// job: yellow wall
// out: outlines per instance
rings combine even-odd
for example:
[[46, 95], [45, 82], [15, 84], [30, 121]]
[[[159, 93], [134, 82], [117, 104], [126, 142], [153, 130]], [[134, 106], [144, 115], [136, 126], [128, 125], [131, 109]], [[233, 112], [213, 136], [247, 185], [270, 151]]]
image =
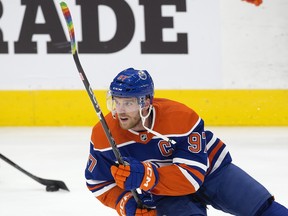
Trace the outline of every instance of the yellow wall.
[[[158, 90], [154, 96], [168, 98], [182, 102], [194, 109], [204, 120], [207, 125], [220, 126], [224, 125], [239, 126], [288, 126], [288, 90]], [[0, 126], [93, 126], [98, 120], [96, 113], [85, 90], [42, 90], [20, 91], [0, 91]], [[104, 114], [107, 114], [106, 103], [106, 91], [102, 90], [95, 90], [94, 92]]]

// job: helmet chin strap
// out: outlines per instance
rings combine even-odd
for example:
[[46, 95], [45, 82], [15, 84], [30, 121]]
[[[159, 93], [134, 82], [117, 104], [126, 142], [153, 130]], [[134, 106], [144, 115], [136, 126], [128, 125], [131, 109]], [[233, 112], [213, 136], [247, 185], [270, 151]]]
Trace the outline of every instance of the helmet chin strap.
[[149, 108], [147, 115], [144, 116], [142, 113], [143, 107], [142, 109], [140, 105], [139, 111], [142, 123], [142, 125], [147, 131], [164, 140], [170, 143], [175, 144], [176, 144], [176, 141], [172, 140], [165, 136], [145, 126], [145, 122], [147, 118], [148, 118], [151, 113], [152, 109], [153, 108], [151, 104], [150, 103]]

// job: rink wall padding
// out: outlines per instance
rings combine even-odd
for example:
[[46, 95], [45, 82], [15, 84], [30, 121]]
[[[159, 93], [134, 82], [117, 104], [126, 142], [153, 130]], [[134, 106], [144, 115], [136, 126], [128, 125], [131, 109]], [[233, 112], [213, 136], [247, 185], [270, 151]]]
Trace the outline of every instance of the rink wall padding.
[[[288, 90], [282, 90], [159, 90], [155, 92], [155, 97], [169, 98], [181, 102], [194, 109], [204, 120], [206, 125], [217, 126], [288, 126]], [[88, 96], [85, 90], [21, 90], [3, 91], [0, 91], [0, 126], [91, 126], [99, 121]], [[108, 112], [106, 106], [106, 90], [93, 90], [104, 114]]]

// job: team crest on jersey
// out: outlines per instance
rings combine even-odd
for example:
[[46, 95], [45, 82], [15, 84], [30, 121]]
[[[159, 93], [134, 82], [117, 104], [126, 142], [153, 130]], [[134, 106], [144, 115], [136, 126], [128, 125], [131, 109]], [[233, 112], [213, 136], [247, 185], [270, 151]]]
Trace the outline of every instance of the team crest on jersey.
[[144, 71], [140, 70], [138, 73], [139, 78], [143, 80], [146, 80], [147, 79], [147, 75]]
[[145, 141], [143, 142], [147, 141], [147, 135], [145, 134], [141, 134], [140, 137], [141, 141]]

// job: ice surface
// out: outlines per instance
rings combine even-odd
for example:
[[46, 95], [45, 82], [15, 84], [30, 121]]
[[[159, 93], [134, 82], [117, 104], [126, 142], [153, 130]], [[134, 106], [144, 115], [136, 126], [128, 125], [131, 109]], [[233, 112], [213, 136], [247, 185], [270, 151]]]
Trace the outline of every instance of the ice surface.
[[[0, 216], [6, 216], [92, 216], [116, 216], [115, 211], [104, 206], [97, 200], [92, 195], [86, 188], [84, 176], [84, 170], [89, 149], [89, 144], [91, 128], [86, 127], [0, 127], [0, 152], [26, 170], [39, 177], [56, 180], [63, 180], [71, 191], [46, 192], [45, 187], [22, 173], [0, 159]], [[288, 202], [287, 193], [288, 195], [288, 170], [287, 166], [288, 156], [288, 127], [208, 127], [212, 130], [227, 144], [229, 148], [235, 163], [245, 170], [268, 188], [275, 196], [278, 201], [287, 206]], [[208, 214], [212, 216], [229, 215], [224, 213], [217, 211], [209, 207]]]

